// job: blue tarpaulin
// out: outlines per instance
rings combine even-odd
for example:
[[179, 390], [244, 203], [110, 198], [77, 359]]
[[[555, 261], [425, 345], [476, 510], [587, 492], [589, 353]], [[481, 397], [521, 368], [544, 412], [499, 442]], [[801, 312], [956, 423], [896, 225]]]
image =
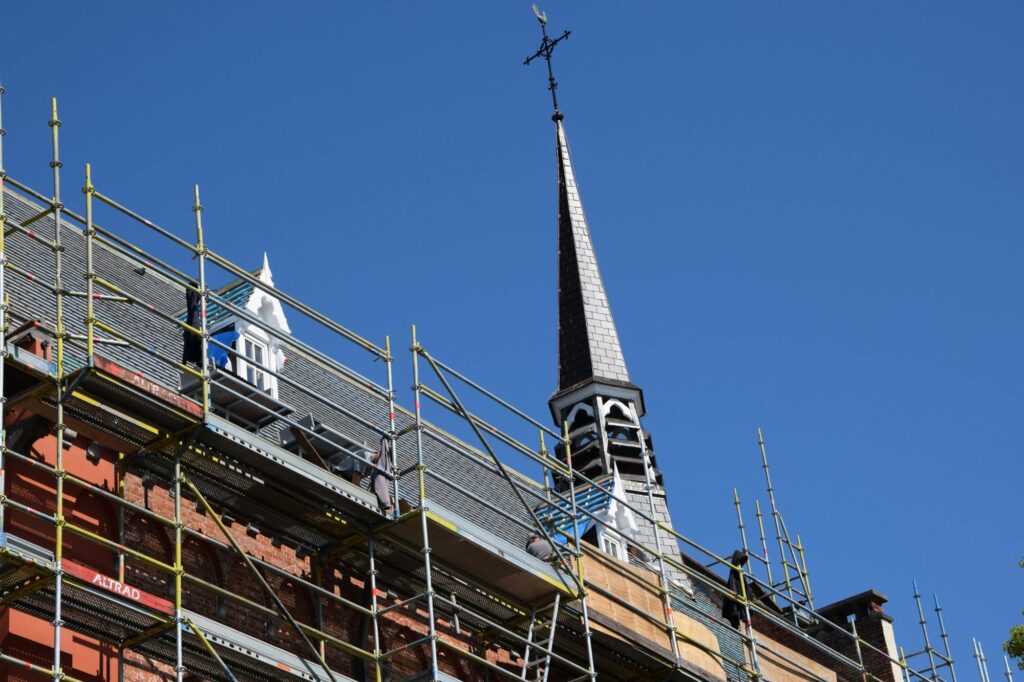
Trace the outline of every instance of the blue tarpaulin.
[[[223, 368], [229, 366], [229, 353], [224, 348], [212, 343], [208, 345], [208, 356], [214, 363], [216, 367]], [[239, 332], [232, 330], [228, 330], [212, 335], [211, 339], [216, 341], [225, 346], [233, 347], [235, 342], [239, 337]]]

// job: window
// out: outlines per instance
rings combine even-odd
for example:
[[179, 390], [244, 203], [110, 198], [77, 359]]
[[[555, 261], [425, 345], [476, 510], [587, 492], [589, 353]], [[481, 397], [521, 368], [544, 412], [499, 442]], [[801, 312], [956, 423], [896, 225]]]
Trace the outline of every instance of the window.
[[618, 540], [608, 536], [603, 537], [604, 550], [609, 554], [617, 558], [621, 558], [622, 551], [621, 546]]
[[243, 338], [243, 354], [250, 362], [245, 363], [245, 380], [262, 390], [270, 390], [269, 374], [260, 368], [267, 365], [268, 353], [266, 344], [247, 338]]

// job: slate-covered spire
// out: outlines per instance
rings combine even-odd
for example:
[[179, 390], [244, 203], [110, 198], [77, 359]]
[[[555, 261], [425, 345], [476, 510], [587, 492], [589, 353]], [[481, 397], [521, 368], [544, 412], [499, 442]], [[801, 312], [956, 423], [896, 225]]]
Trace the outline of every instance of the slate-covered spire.
[[[567, 442], [556, 445], [556, 456], [566, 462], [571, 448], [573, 468], [586, 476], [612, 483], [617, 499], [626, 501], [635, 510], [647, 510], [660, 521], [657, 527], [637, 523], [631, 514], [618, 515], [604, 524], [595, 524], [583, 539], [628, 562], [627, 544], [637, 542], [647, 547], [676, 547], [662, 477], [655, 460], [653, 443], [640, 422], [646, 411], [642, 389], [631, 383], [595, 254], [576, 179], [556, 92], [558, 84], [554, 76], [551, 58], [554, 48], [570, 36], [569, 30], [552, 40], [546, 32], [547, 17], [534, 6], [543, 33], [540, 48], [524, 62], [528, 64], [542, 56], [546, 62], [555, 123], [558, 172], [558, 310], [559, 314], [558, 389], [549, 400], [552, 418], [559, 429], [566, 428]], [[669, 568], [668, 579], [692, 592], [687, 574]], [[569, 478], [554, 474], [555, 485], [564, 491], [569, 487]]]
[[562, 392], [589, 381], [628, 385], [630, 380], [600, 273], [573, 168], [563, 123], [560, 116], [555, 119], [559, 201], [558, 218], [558, 312], [559, 316], [558, 391]]

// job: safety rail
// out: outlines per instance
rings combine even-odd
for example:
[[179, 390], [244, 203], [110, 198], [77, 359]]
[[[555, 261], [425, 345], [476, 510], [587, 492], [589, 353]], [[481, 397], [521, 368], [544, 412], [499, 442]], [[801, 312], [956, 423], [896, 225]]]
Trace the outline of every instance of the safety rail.
[[[0, 179], [44, 208], [15, 223], [6, 214], [0, 190], [0, 293], [4, 316], [0, 344], [6, 350], [7, 319], [13, 312], [5, 272], [13, 273], [53, 298], [54, 368], [29, 397], [50, 409], [60, 444], [70, 422], [104, 405], [89, 394], [115, 391], [90, 384], [94, 377], [129, 384], [148, 400], [146, 419], [111, 410], [135, 451], [118, 462], [116, 493], [68, 473], [59, 444], [52, 465], [7, 447], [7, 429], [0, 433], [0, 534], [8, 508], [53, 526], [53, 667], [28, 667], [53, 679], [70, 679], [60, 661], [65, 532], [117, 554], [119, 581], [125, 582], [129, 558], [163, 575], [173, 600], [174, 670], [179, 681], [185, 672], [185, 625], [229, 680], [236, 676], [183, 610], [184, 584], [196, 586], [262, 616], [287, 624], [311, 657], [305, 664], [312, 679], [338, 679], [328, 662], [327, 649], [363, 659], [380, 675], [388, 661], [414, 648], [427, 649], [432, 679], [441, 677], [440, 648], [507, 678], [526, 679], [531, 670], [545, 681], [553, 668], [569, 679], [596, 679], [603, 659], [591, 642], [603, 626], [593, 620], [591, 600], [613, 603], [663, 634], [669, 654], [644, 663], [659, 671], [683, 669], [692, 650], [721, 659], [755, 681], [762, 676], [757, 655], [764, 651], [822, 682], [830, 680], [758, 638], [754, 619], [790, 632], [816, 654], [867, 679], [882, 682], [866, 668], [862, 651], [886, 657], [911, 679], [929, 678], [816, 612], [811, 603], [804, 558], [793, 558], [793, 568], [803, 568], [803, 589], [781, 590], [656, 519], [651, 454], [642, 448], [647, 504], [643, 507], [615, 498], [653, 531], [654, 546], [632, 539], [651, 575], [630, 573], [661, 604], [658, 615], [596, 584], [585, 568], [623, 573], [618, 561], [588, 549], [581, 537], [582, 522], [614, 530], [601, 516], [577, 505], [577, 486], [589, 486], [612, 498], [614, 490], [574, 469], [568, 427], [550, 428], [431, 354], [412, 332], [413, 410], [396, 407], [390, 338], [377, 345], [208, 248], [198, 187], [194, 190], [194, 244], [95, 189], [90, 165], [85, 168], [83, 216], [63, 206], [56, 100], [51, 118], [53, 194], [50, 198], [5, 175], [0, 135]], [[229, 440], [237, 450], [260, 453], [234, 467], [300, 467], [294, 457], [317, 463], [319, 447], [336, 451], [390, 478], [392, 515], [331, 509], [318, 523], [338, 529], [332, 541], [316, 545], [315, 577], [310, 580], [248, 553], [237, 541], [224, 520], [226, 496], [218, 492], [214, 466], [224, 467], [216, 448]], [[512, 494], [507, 508], [470, 489], [457, 491], [518, 535], [537, 531], [551, 544], [555, 557], [552, 573], [535, 568], [527, 586], [496, 588], [489, 575], [468, 575], [448, 547], [470, 539], [484, 557], [488, 543], [510, 542], [462, 520], [429, 491], [458, 488], [432, 454], [433, 447]], [[226, 289], [210, 287], [211, 270], [236, 279], [384, 365], [383, 381], [378, 383], [231, 300]], [[737, 660], [685, 633], [669, 572], [680, 574], [743, 611], [743, 627], [735, 632], [747, 655]], [[373, 648], [357, 646], [295, 619], [262, 574], [274, 574], [315, 595], [318, 613], [328, 603], [369, 618]], [[262, 335], [350, 392], [340, 399], [270, 359], [269, 346], [262, 359], [216, 337], [208, 318], [214, 306]], [[272, 609], [191, 573], [181, 553], [187, 539], [240, 558], [274, 604]], [[65, 512], [66, 486], [89, 491], [117, 507], [121, 524], [116, 541], [77, 525]], [[54, 477], [55, 501], [52, 514], [34, 509], [4, 494], [7, 459]], [[524, 652], [522, 669], [511, 670], [469, 650], [440, 629], [440, 614]], [[173, 518], [125, 499], [124, 480], [133, 470], [159, 474], [173, 498]], [[173, 533], [174, 561], [162, 561], [126, 543], [126, 515], [147, 519]], [[323, 586], [322, 570], [340, 559], [360, 563], [369, 586], [369, 605], [359, 604]], [[95, 222], [97, 202], [160, 238], [176, 255], [157, 257]], [[382, 645], [382, 619], [397, 610], [416, 610], [424, 604], [426, 634], [387, 651]], [[250, 386], [218, 365], [215, 356], [245, 364], [300, 402], [312, 419], [295, 418], [292, 406]], [[32, 271], [5, 251], [4, 237], [16, 233], [53, 258], [53, 276]], [[424, 420], [422, 398], [463, 420], [478, 448]], [[132, 265], [147, 269], [162, 291], [180, 296], [181, 305], [153, 299], [122, 276]], [[807, 634], [795, 614], [848, 639], [855, 646], [856, 659]], [[187, 495], [217, 525], [222, 541], [186, 525], [181, 500]], [[746, 575], [734, 591], [717, 574], [694, 567], [680, 552], [681, 545], [717, 568]], [[365, 455], [369, 435], [386, 441], [390, 460], [382, 463]], [[70, 223], [80, 225], [85, 254], [79, 265], [64, 247], [65, 238], [80, 238]], [[385, 577], [413, 591], [381, 607]], [[233, 413], [214, 397], [220, 396], [247, 410], [244, 429], [228, 428]], [[540, 436], [538, 450], [495, 424], [506, 422]], [[126, 306], [146, 330], [144, 338], [118, 326]], [[295, 435], [298, 453], [284, 452], [273, 438], [285, 430]], [[508, 466], [509, 460], [540, 466], [540, 482]], [[383, 565], [380, 552], [413, 566], [406, 576]], [[178, 381], [196, 384], [196, 401], [173, 394]], [[199, 340], [199, 357], [176, 359], [175, 350]], [[537, 636], [538, 614], [552, 613], [546, 641]], [[44, 220], [53, 224], [53, 240], [28, 227]], [[196, 262], [195, 277], [172, 263], [181, 256]], [[139, 634], [132, 646], [167, 633], [167, 627]], [[564, 461], [547, 451], [546, 437], [560, 443]], [[535, 594], [529, 603], [511, 603], [509, 593]], [[421, 361], [441, 386], [433, 389], [421, 374]], [[85, 280], [84, 292], [66, 288], [75, 275]], [[470, 409], [460, 396], [462, 389], [483, 407]], [[575, 636], [575, 645], [561, 644], [556, 630]], [[130, 368], [114, 375], [109, 355]], [[515, 566], [520, 557], [510, 554], [492, 560]], [[572, 530], [562, 542], [551, 529], [556, 526]], [[131, 372], [134, 364], [144, 365], [154, 378]], [[81, 308], [81, 322], [68, 320], [68, 310]], [[323, 481], [334, 476], [320, 457]], [[333, 499], [347, 483], [321, 493]], [[543, 519], [536, 510], [545, 503], [551, 512]], [[435, 587], [454, 586], [449, 597]], [[756, 588], [771, 605], [750, 594]], [[788, 607], [793, 621], [780, 615]]]
[[[182, 582], [196, 585], [263, 615], [288, 621], [300, 638], [311, 637], [347, 653], [359, 655], [379, 666], [396, 652], [368, 651], [350, 647], [319, 630], [292, 622], [285, 608], [269, 609], [186, 572], [181, 559], [182, 538], [203, 541], [227, 550], [232, 536], [224, 529], [225, 544], [194, 532], [181, 522], [182, 484], [188, 487], [197, 502], [203, 502], [211, 518], [216, 518], [213, 508], [186, 474], [183, 457], [210, 459], [202, 444], [214, 406], [208, 385], [214, 380], [207, 347], [217, 347], [230, 357], [241, 358], [237, 350], [212, 338], [206, 326], [206, 309], [209, 304], [228, 305], [232, 303], [206, 285], [204, 268], [210, 261], [298, 310], [386, 363], [386, 386], [371, 381], [290, 335], [285, 336], [243, 310], [233, 310], [235, 316], [286, 342], [291, 352], [299, 352], [336, 375], [344, 377], [383, 400], [387, 409], [379, 420], [340, 405], [263, 363], [246, 360], [282, 383], [297, 389], [312, 400], [395, 442], [396, 434], [389, 341], [381, 348], [348, 331], [292, 298], [206, 249], [203, 243], [200, 205], [196, 196], [197, 247], [96, 190], [91, 168], [87, 166], [84, 190], [86, 208], [84, 217], [59, 205], [57, 192], [52, 200], [13, 179], [7, 183], [50, 208], [36, 215], [54, 215], [55, 240], [52, 244], [11, 221], [14, 228], [40, 246], [50, 246], [55, 260], [63, 250], [58, 243], [62, 232], [66, 239], [78, 233], [64, 222], [70, 220], [82, 226], [86, 253], [84, 266], [76, 269], [57, 261], [52, 283], [5, 258], [5, 269], [20, 275], [54, 297], [57, 314], [52, 335], [57, 341], [55, 371], [42, 379], [53, 382], [53, 417], [63, 433], [68, 419], [76, 420], [80, 415], [65, 412], [65, 405], [89, 400], [91, 376], [105, 376], [106, 380], [128, 377], [133, 385], [145, 381], [140, 373], [106, 377], [116, 366], [105, 358], [112, 353], [130, 366], [145, 356], [154, 375], [169, 382], [175, 371], [204, 383], [198, 413], [177, 399], [171, 407], [184, 408], [185, 427], [172, 430], [164, 424], [129, 420], [144, 431], [145, 442], [138, 443], [139, 452], [167, 455], [173, 450], [173, 472], [167, 477], [175, 503], [175, 518], [162, 517], [123, 498], [123, 475], [141, 459], [131, 454], [118, 469], [118, 495], [103, 490], [69, 474], [60, 460], [50, 466], [5, 448], [1, 454], [54, 477], [60, 488], [56, 512], [42, 515], [8, 497], [0, 507], [33, 514], [46, 521], [56, 530], [55, 555], [60, 556], [65, 531], [117, 553], [120, 579], [125, 578], [126, 559], [137, 561], [173, 582], [175, 620], [182, 622]], [[121, 238], [95, 221], [94, 202], [102, 203], [145, 226], [201, 262], [198, 283], [172, 264], [172, 258], [159, 258]], [[71, 523], [63, 512], [64, 484], [88, 488], [120, 509], [122, 532], [117, 542]], [[203, 311], [198, 325], [185, 322], [165, 298], [147, 297], [104, 270], [102, 254], [115, 254], [123, 260], [114, 264], [125, 271], [137, 264], [173, 289], [198, 295]], [[173, 563], [149, 556], [124, 542], [124, 513], [141, 515], [166, 527], [174, 534], [175, 558]], [[317, 429], [275, 414], [275, 421], [302, 432], [311, 442], [337, 446], [339, 441], [357, 447], [360, 443], [338, 428], [320, 424]], [[111, 306], [124, 305], [152, 319], [150, 333], [141, 338], [117, 326], [118, 313]], [[174, 338], [179, 335], [201, 337], [204, 347], [199, 366], [180, 362], [172, 355]], [[500, 623], [467, 605], [443, 597], [446, 612], [457, 610], [465, 620], [500, 628]], [[82, 334], [64, 310], [67, 299], [84, 299]], [[369, 608], [342, 599], [340, 605], [372, 616], [376, 631], [378, 589], [372, 588], [373, 605]], [[292, 576], [292, 580], [324, 599], [337, 599], [318, 585]], [[371, 584], [378, 572], [373, 566], [373, 530], [364, 533], [370, 556], [369, 573]], [[175, 669], [183, 671], [181, 628], [176, 628]], [[86, 292], [72, 292], [63, 285], [77, 275], [85, 279]], [[55, 600], [55, 641], [64, 625], [60, 615], [60, 595]], [[225, 390], [258, 409], [262, 408], [258, 401], [227, 386]], [[440, 645], [478, 659], [451, 642], [440, 641]], [[55, 141], [54, 163], [55, 183], [59, 183], [59, 164]], [[260, 568], [283, 575], [289, 574], [260, 561]], [[320, 656], [321, 674], [333, 679], [332, 673]], [[58, 563], [53, 573], [57, 586], [64, 579]], [[32, 311], [20, 306], [16, 312], [27, 319]], [[48, 392], [45, 387], [29, 397], [39, 399]], [[369, 464], [357, 449], [348, 454]], [[54, 673], [66, 676], [55, 658]], [[398, 503], [398, 478], [395, 474], [395, 502]], [[247, 562], [256, 560], [233, 548]], [[506, 631], [503, 636], [515, 640], [518, 635]], [[140, 637], [136, 643], [143, 643], [155, 635]], [[387, 535], [389, 521], [379, 532]], [[307, 640], [308, 648], [316, 654], [316, 648]], [[379, 647], [380, 639], [373, 637], [374, 647]], [[395, 473], [394, 460], [389, 467]]]
[[[618, 503], [629, 508], [639, 521], [651, 525], [658, 539], [664, 533], [698, 557], [704, 557], [709, 567], [718, 566], [727, 571], [743, 572], [746, 577], [737, 592], [729, 590], [722, 579], [711, 576], [689, 565], [671, 548], [652, 546], [632, 538], [628, 542], [652, 557], [662, 584], [659, 589], [668, 604], [669, 584], [666, 568], [671, 568], [743, 609], [744, 632], [737, 632], [748, 652], [749, 660], [731, 659], [718, 651], [719, 656], [754, 678], [760, 675], [757, 664], [758, 651], [765, 651], [816, 679], [823, 679], [797, 660], [759, 640], [752, 623], [756, 617], [771, 625], [793, 633], [810, 648], [837, 665], [853, 671], [867, 680], [879, 680], [864, 664], [864, 653], [881, 656], [904, 671], [911, 679], [930, 680], [929, 673], [911, 669], [903, 658], [896, 658], [859, 637], [853, 627], [848, 630], [819, 615], [807, 602], [805, 591], [795, 588], [785, 591], [763, 580], [656, 519], [652, 507], [642, 510], [619, 496]], [[571, 451], [567, 424], [559, 435], [449, 365], [433, 357], [414, 338], [413, 351], [427, 361], [443, 389], [432, 389], [423, 381], [417, 381], [414, 389], [434, 404], [463, 419], [484, 450], [498, 459], [489, 438], [506, 447], [511, 454], [541, 467], [545, 487], [538, 492], [537, 487], [508, 482], [523, 495], [532, 497], [537, 505], [546, 501], [555, 503], [552, 510], [570, 521], [583, 519], [607, 529], [616, 530], [606, 520], [585, 509], [574, 507], [575, 485], [591, 486], [611, 497], [615, 493], [608, 486], [574, 469], [570, 478]], [[482, 411], [469, 411], [451, 387], [456, 380], [493, 407], [540, 432], [540, 450], [532, 450], [518, 438], [493, 426], [498, 419], [484, 420]], [[779, 616], [786, 610], [801, 613], [806, 620], [849, 640], [857, 654], [855, 659], [808, 635], [800, 624]], [[544, 435], [557, 437], [570, 459], [567, 463], [552, 457], [544, 445]], [[672, 642], [682, 638], [673, 620], [676, 614], [667, 604], [665, 618], [656, 624], [667, 633], [675, 633]], [[555, 490], [551, 482], [557, 476], [570, 482], [568, 494]], [[650, 459], [645, 450], [643, 459], [647, 491], [651, 489]], [[767, 607], [749, 592], [755, 588], [772, 600], [773, 608]], [[632, 608], [618, 596], [605, 593], [605, 597], [627, 609]], [[556, 525], [549, 520], [537, 528], [548, 540], [552, 539], [544, 527]], [[595, 587], [588, 583], [584, 587], [584, 594]], [[802, 572], [806, 570], [806, 560], [800, 560]], [[675, 647], [677, 666], [681, 659]], [[575, 538], [570, 538], [567, 546], [572, 547]], [[642, 617], [654, 623], [646, 612]], [[802, 552], [799, 540], [796, 546]]]

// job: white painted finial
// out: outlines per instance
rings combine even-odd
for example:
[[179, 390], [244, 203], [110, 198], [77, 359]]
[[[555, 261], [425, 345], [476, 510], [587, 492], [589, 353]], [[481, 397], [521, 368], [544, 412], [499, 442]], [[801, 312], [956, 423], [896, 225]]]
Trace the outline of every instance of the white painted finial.
[[263, 257], [263, 262], [259, 276], [260, 281], [272, 286], [273, 284], [272, 273], [270, 267], [267, 253], [264, 250]]

